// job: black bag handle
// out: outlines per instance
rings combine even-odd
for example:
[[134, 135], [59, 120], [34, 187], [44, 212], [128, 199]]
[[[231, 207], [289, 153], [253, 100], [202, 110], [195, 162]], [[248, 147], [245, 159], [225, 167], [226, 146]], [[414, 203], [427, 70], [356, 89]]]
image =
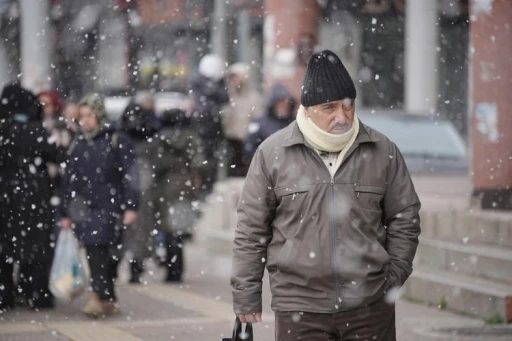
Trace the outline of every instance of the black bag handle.
[[227, 338], [221, 339], [224, 341], [253, 341], [253, 328], [251, 323], [247, 323], [245, 329], [245, 338], [241, 339], [242, 331], [242, 323], [239, 318], [238, 315], [235, 320], [235, 324], [234, 324], [232, 337], [231, 339]]

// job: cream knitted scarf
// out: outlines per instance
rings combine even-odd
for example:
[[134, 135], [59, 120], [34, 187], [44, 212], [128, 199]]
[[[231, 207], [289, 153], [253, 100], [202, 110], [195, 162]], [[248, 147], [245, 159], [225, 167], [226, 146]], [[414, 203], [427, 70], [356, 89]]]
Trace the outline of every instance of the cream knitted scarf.
[[296, 120], [300, 130], [309, 144], [318, 152], [322, 151], [334, 153], [335, 152], [339, 152], [339, 153], [336, 163], [336, 170], [340, 166], [346, 153], [354, 143], [359, 131], [359, 121], [356, 114], [354, 114], [353, 124], [349, 131], [343, 134], [331, 134], [324, 131], [315, 124], [305, 113], [306, 109], [302, 106], [300, 106], [298, 111]]

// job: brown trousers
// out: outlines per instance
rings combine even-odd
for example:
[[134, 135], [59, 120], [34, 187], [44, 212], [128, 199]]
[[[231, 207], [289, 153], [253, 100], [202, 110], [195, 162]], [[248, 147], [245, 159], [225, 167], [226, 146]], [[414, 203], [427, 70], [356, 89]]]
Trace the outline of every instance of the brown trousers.
[[275, 333], [276, 341], [293, 341], [297, 340], [318, 341], [322, 340], [345, 341], [396, 341], [395, 318], [395, 305], [387, 303], [383, 298], [368, 306], [348, 311], [331, 314], [323, 313], [293, 312], [276, 312], [275, 329]]

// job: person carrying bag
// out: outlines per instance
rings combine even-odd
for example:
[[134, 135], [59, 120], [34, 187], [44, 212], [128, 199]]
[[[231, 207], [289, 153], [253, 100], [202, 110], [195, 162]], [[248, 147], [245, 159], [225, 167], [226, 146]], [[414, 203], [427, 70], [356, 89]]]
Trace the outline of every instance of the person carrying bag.
[[[115, 256], [117, 262], [118, 255], [112, 255], [112, 248], [119, 247], [122, 243], [122, 232], [124, 228], [133, 225], [137, 219], [137, 213], [139, 197], [138, 184], [138, 177], [134, 147], [128, 136], [115, 130], [112, 124], [108, 122], [103, 97], [97, 94], [92, 94], [83, 98], [79, 104], [79, 116], [81, 133], [72, 144], [68, 152], [69, 156], [63, 176], [60, 213], [61, 218], [60, 222], [61, 232], [72, 228], [81, 245], [85, 247], [91, 275], [89, 299], [82, 311], [90, 317], [102, 317], [119, 313], [114, 282], [115, 268], [112, 264]], [[122, 220], [122, 229], [118, 222]]]

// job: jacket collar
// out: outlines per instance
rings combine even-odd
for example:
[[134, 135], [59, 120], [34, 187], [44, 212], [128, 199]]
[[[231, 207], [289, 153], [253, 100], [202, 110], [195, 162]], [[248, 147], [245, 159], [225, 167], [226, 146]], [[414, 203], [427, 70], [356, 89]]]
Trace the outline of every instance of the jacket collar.
[[[380, 138], [374, 134], [371, 128], [365, 125], [359, 120], [359, 133], [353, 145], [357, 145], [363, 143], [370, 143], [379, 142]], [[288, 147], [299, 144], [307, 145], [303, 135], [298, 126], [296, 121], [290, 125], [290, 132], [284, 141], [283, 146]]]

